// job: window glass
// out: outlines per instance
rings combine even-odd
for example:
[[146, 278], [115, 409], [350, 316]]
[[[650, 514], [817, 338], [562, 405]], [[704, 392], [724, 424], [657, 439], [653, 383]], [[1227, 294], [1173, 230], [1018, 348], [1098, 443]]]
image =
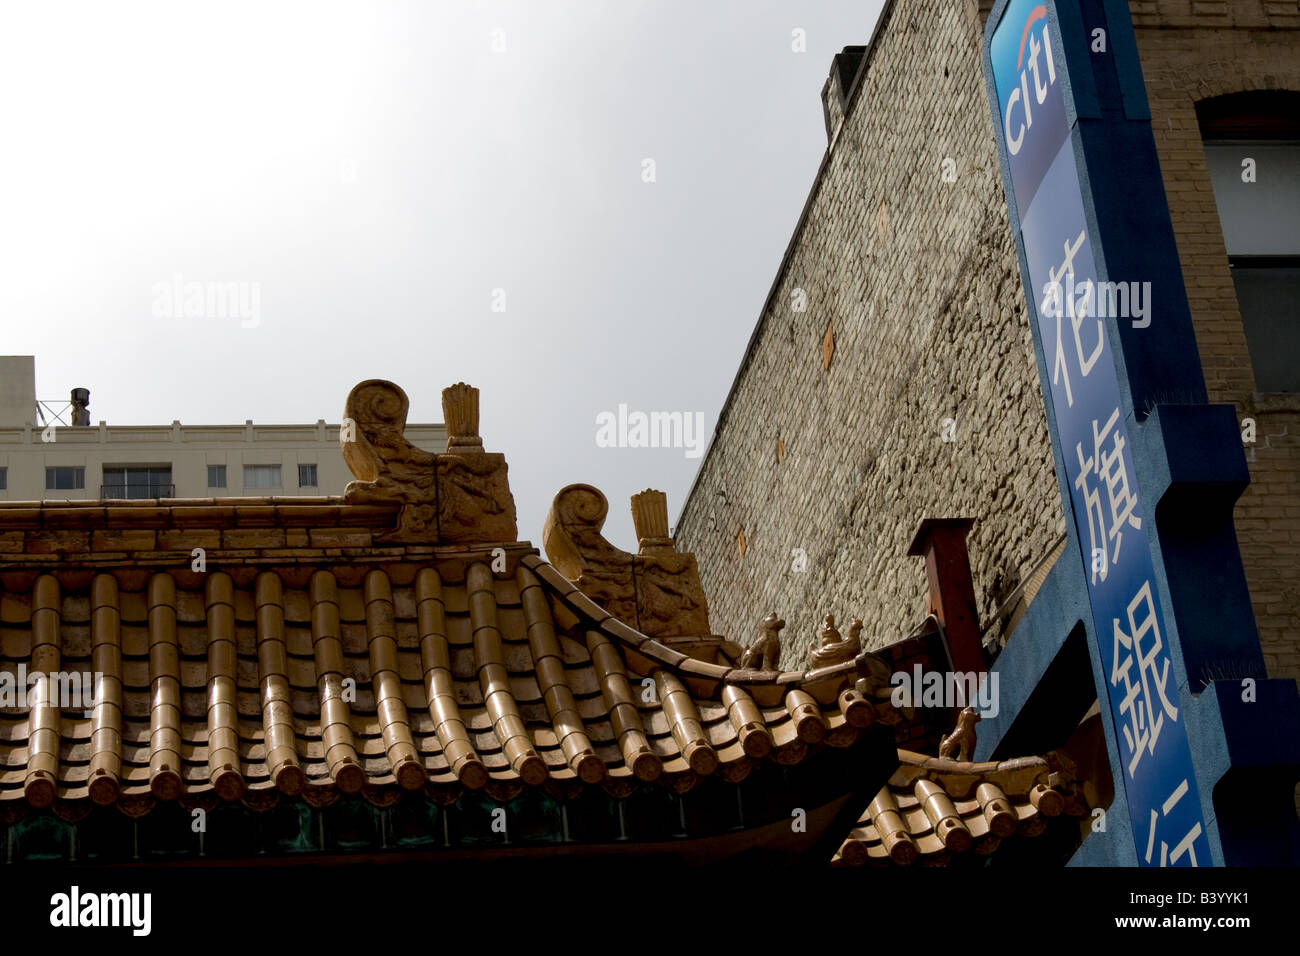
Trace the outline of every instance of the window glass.
[[84, 489], [84, 466], [54, 466], [46, 468], [46, 490], [73, 490]]
[[1205, 151], [1228, 256], [1260, 255], [1300, 255], [1300, 142], [1206, 141]]
[[225, 489], [227, 486], [226, 469], [226, 465], [207, 465], [207, 487], [213, 489]]
[[103, 470], [103, 484], [100, 498], [132, 499], [146, 499], [175, 497], [170, 466], [127, 466], [105, 466]]
[[1300, 261], [1300, 257], [1238, 257], [1231, 260], [1233, 278], [1255, 375], [1257, 391], [1265, 392], [1300, 392]]
[[1235, 93], [1202, 101], [1196, 105], [1206, 160], [1257, 388], [1260, 392], [1300, 392], [1300, 365], [1293, 358], [1300, 354], [1300, 94], [1276, 90]]
[[244, 485], [246, 489], [266, 489], [282, 487], [280, 465], [244, 465]]
[[298, 467], [300, 487], [317, 487], [317, 465], [313, 464], [300, 464]]

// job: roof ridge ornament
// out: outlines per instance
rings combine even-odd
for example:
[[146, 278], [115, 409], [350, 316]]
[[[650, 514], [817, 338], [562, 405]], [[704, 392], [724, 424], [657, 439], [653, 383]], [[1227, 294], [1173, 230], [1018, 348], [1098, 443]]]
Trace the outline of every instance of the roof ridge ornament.
[[[543, 528], [543, 546], [551, 564], [614, 617], [655, 638], [691, 637], [695, 642], [711, 636], [707, 605], [694, 554], [678, 552], [667, 532], [667, 506], [664, 492], [648, 489], [631, 497], [632, 514], [639, 540], [639, 552], [633, 555], [614, 546], [600, 533], [608, 513], [608, 501], [600, 490], [588, 484], [571, 484], [560, 490], [553, 500]], [[711, 662], [716, 649], [701, 652]], [[681, 648], [682, 652], [695, 657], [694, 649]]]
[[827, 614], [820, 630], [819, 638], [809, 650], [809, 660], [813, 668], [821, 668], [854, 659], [861, 651], [860, 633], [864, 623], [856, 618], [852, 620], [847, 638], [842, 636], [836, 627], [833, 614]]
[[761, 671], [778, 671], [781, 652], [780, 632], [786, 625], [785, 620], [778, 617], [775, 612], [770, 612], [759, 626], [759, 637], [745, 649], [737, 665], [740, 669], [753, 669]]
[[461, 381], [443, 390], [442, 398], [445, 426], [447, 430], [447, 452], [465, 454], [483, 453], [484, 449], [479, 430], [479, 389]]
[[966, 706], [960, 712], [956, 726], [952, 733], [943, 735], [940, 742], [939, 753], [940, 758], [955, 759], [961, 762], [970, 762], [976, 749], [977, 737], [975, 726], [981, 719], [980, 714], [972, 707]]
[[634, 526], [638, 539], [638, 554], [674, 553], [676, 549], [673, 540], [669, 535], [666, 493], [657, 490], [647, 489], [630, 497]]
[[447, 453], [438, 455], [418, 448], [403, 436], [410, 404], [406, 393], [392, 381], [374, 379], [360, 382], [348, 395], [339, 439], [344, 459], [356, 479], [348, 484], [343, 497], [346, 504], [401, 503], [396, 529], [377, 537], [379, 541], [397, 543], [511, 543], [517, 540], [516, 514], [503, 454], [485, 452], [478, 431], [478, 389], [460, 382], [442, 391], [448, 434]]

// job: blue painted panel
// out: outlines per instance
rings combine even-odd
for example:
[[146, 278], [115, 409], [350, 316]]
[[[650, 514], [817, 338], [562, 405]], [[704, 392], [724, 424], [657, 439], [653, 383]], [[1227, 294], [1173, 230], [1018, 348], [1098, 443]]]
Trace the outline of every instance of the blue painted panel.
[[[1027, 302], [1043, 365], [1056, 459], [1078, 546], [1065, 560], [1082, 561], [1110, 717], [1116, 731], [1122, 783], [1140, 865], [1193, 865], [1212, 860], [1156, 564], [1147, 535], [1155, 504], [1140, 495], [1129, 432], [1137, 420], [1120, 379], [1122, 359], [1113, 352], [1121, 321], [1140, 329], [1152, 321], [1151, 284], [1135, 276], [1107, 276], [1101, 267], [1096, 224], [1089, 216], [1088, 192], [1108, 188], [1107, 170], [1090, 178], [1080, 167], [1081, 150], [1055, 3], [1009, 0], [990, 33], [986, 51], [1013, 230], [1017, 232]], [[1067, 28], [1082, 30], [1082, 19], [1072, 9]]]

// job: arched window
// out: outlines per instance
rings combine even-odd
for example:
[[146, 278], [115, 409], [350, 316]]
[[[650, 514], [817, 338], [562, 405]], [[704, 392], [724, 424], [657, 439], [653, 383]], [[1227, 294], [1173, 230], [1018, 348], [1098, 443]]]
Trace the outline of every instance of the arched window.
[[1196, 107], [1207, 161], [1258, 390], [1262, 392], [1300, 392], [1300, 140], [1300, 93], [1285, 91], [1261, 91], [1225, 95], [1200, 102]]

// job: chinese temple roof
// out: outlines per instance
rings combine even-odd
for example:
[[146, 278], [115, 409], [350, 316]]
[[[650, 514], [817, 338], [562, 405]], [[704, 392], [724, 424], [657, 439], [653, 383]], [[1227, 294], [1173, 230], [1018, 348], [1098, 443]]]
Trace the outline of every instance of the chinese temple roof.
[[[751, 654], [711, 631], [694, 557], [674, 550], [663, 494], [649, 490], [632, 499], [640, 550], [623, 553], [599, 535], [608, 504], [591, 486], [572, 485], [557, 494], [543, 534], [551, 564], [518, 537], [504, 458], [484, 451], [477, 430], [477, 390], [459, 384], [443, 393], [449, 451], [430, 455], [405, 442], [406, 395], [392, 383], [369, 380], [350, 393], [341, 434], [344, 456], [357, 478], [343, 497], [0, 503], [0, 825], [46, 809], [72, 824], [107, 806], [139, 820], [162, 806], [270, 808], [283, 799], [322, 809], [356, 794], [380, 808], [411, 794], [446, 808], [468, 794], [501, 805], [534, 791], [563, 804], [599, 791], [615, 801], [649, 787], [684, 795], [710, 780], [735, 788], [756, 772], [779, 775], [783, 795], [766, 818], [750, 807], [738, 845], [790, 832], [790, 807], [806, 807], [830, 839], [820, 857], [852, 864], [959, 850], [964, 839], [986, 853], [1013, 823], [1024, 830], [1065, 803], [1050, 759], [962, 765], [894, 750], [892, 728], [905, 728], [914, 715], [890, 702], [890, 651], [870, 655], [832, 629], [806, 671], [771, 670], [783, 623], [770, 616]], [[21, 686], [22, 674], [96, 674], [95, 693], [67, 701], [51, 681], [12, 702], [4, 700], [4, 679]]]
[[1063, 754], [978, 763], [931, 757], [899, 749], [900, 767], [876, 795], [834, 857], [837, 865], [937, 863], [947, 863], [953, 854], [989, 855], [997, 850], [1004, 838], [1041, 835], [1049, 820], [1062, 814], [1079, 818], [1089, 812], [1082, 790], [1075, 781], [1073, 763]]
[[[125, 801], [143, 811], [156, 800], [211, 793], [230, 800], [271, 788], [319, 802], [364, 788], [483, 788], [507, 800], [523, 785], [599, 784], [617, 796], [639, 783], [660, 780], [679, 792], [710, 773], [738, 782], [762, 758], [786, 765], [806, 759], [811, 745], [848, 746], [863, 727], [900, 720], [888, 701], [869, 701], [850, 686], [857, 675], [852, 661], [811, 674], [745, 671], [688, 657], [612, 618], [539, 557], [513, 549], [502, 556], [514, 573], [493, 574], [488, 555], [427, 556], [396, 567], [325, 568], [292, 564], [237, 575], [222, 569], [220, 549], [199, 586], [162, 570], [4, 573], [0, 605], [4, 660], [24, 663], [28, 672], [91, 671], [103, 673], [102, 696], [85, 716], [43, 707], [0, 717], [0, 801], [25, 800], [38, 808], [55, 800]], [[352, 701], [343, 681], [356, 682]]]

